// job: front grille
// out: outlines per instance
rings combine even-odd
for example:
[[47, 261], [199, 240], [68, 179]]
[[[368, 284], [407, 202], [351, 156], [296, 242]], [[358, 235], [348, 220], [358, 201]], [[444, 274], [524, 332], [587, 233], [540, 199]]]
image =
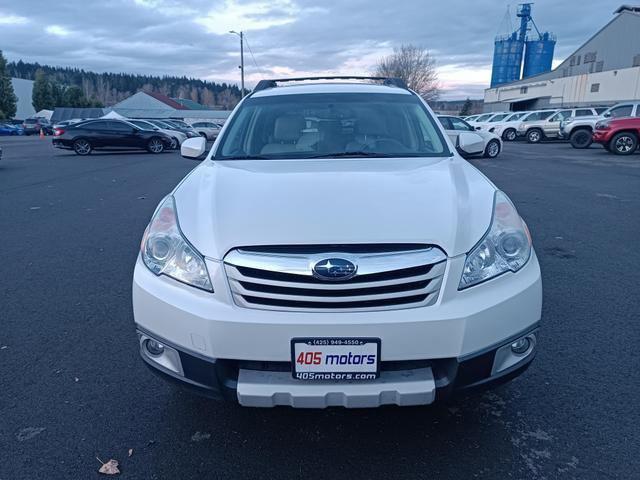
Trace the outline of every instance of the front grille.
[[[224, 264], [234, 301], [239, 306], [247, 308], [294, 311], [345, 311], [398, 309], [432, 305], [437, 299], [445, 269], [446, 257], [442, 251], [434, 247], [424, 246], [419, 249], [414, 248], [396, 251], [382, 251], [371, 253], [336, 252], [328, 249], [324, 252], [302, 253], [299, 247], [291, 249], [291, 253], [287, 253], [285, 248], [281, 247], [276, 251], [246, 248], [233, 250], [225, 257]], [[324, 280], [313, 275], [313, 265], [326, 258], [341, 258], [349, 260], [357, 266], [357, 276], [344, 281]]]

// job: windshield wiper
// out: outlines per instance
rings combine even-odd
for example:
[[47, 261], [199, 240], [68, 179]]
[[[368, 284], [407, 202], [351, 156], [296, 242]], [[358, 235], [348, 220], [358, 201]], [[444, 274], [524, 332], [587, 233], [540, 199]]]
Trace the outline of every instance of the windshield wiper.
[[[267, 160], [272, 158], [270, 157], [269, 157], [261, 155], [244, 155], [240, 156], [235, 156], [221, 157], [217, 159], [219, 160]], [[215, 161], [215, 156], [214, 159]]]
[[387, 154], [378, 152], [356, 151], [348, 151], [346, 152], [336, 152], [332, 153], [309, 156], [305, 156], [304, 158], [322, 158], [345, 157], [352, 157], [356, 158], [361, 157], [378, 157], [382, 158], [393, 157], [402, 157], [402, 154]]

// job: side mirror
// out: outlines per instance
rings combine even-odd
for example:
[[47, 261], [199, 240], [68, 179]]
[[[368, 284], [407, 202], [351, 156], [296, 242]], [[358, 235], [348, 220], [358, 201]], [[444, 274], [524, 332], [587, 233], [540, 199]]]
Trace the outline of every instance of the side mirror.
[[190, 159], [201, 159], [206, 149], [206, 139], [203, 137], [194, 137], [186, 140], [182, 143], [181, 148], [181, 153], [182, 157]]
[[607, 112], [602, 115], [602, 116], [606, 118], [607, 118], [611, 117], [611, 113], [609, 112]]
[[472, 155], [482, 153], [484, 149], [484, 142], [483, 138], [479, 135], [475, 133], [469, 132], [461, 132], [458, 136], [457, 144], [457, 148], [459, 152], [463, 155]]

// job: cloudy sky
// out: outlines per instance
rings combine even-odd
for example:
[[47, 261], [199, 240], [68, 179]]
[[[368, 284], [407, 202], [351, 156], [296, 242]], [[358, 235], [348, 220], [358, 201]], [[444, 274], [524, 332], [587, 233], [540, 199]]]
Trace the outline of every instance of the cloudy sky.
[[[404, 42], [427, 47], [436, 58], [443, 91], [442, 99], [480, 98], [490, 79], [493, 38], [497, 33], [506, 33], [508, 22], [504, 19], [508, 3], [492, 0], [340, 0], [111, 0], [105, 1], [83, 0], [42, 1], [38, 0], [0, 0], [0, 48], [8, 59], [104, 71], [185, 75], [213, 80], [238, 82], [239, 39], [228, 30], [245, 30], [248, 43], [245, 59], [247, 84], [251, 85], [262, 77], [310, 74], [369, 74], [378, 59]], [[556, 64], [608, 21], [622, 0], [603, 0], [591, 3], [575, 0], [536, 0], [532, 15], [540, 28], [557, 34]], [[510, 6], [514, 25], [516, 3]]]

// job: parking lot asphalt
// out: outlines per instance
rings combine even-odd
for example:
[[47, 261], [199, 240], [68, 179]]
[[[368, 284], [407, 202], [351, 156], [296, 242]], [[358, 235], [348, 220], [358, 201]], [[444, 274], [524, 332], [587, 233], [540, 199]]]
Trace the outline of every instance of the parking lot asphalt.
[[183, 159], [176, 153], [95, 153], [85, 158], [51, 148], [49, 138], [0, 138], [4, 153], [0, 168], [0, 479], [97, 479], [101, 460], [118, 459], [123, 479], [253, 478], [387, 478], [463, 479], [474, 478], [553, 479], [640, 479], [639, 381], [640, 154], [618, 158], [595, 146], [581, 152], [564, 143], [507, 144], [499, 159], [471, 161], [512, 198], [531, 230], [543, 273], [544, 303], [539, 355], [531, 368], [513, 383], [481, 395], [431, 407], [317, 411], [245, 409], [192, 396], [155, 378], [139, 361], [131, 304], [132, 273], [141, 235], [157, 203], [197, 163]]

